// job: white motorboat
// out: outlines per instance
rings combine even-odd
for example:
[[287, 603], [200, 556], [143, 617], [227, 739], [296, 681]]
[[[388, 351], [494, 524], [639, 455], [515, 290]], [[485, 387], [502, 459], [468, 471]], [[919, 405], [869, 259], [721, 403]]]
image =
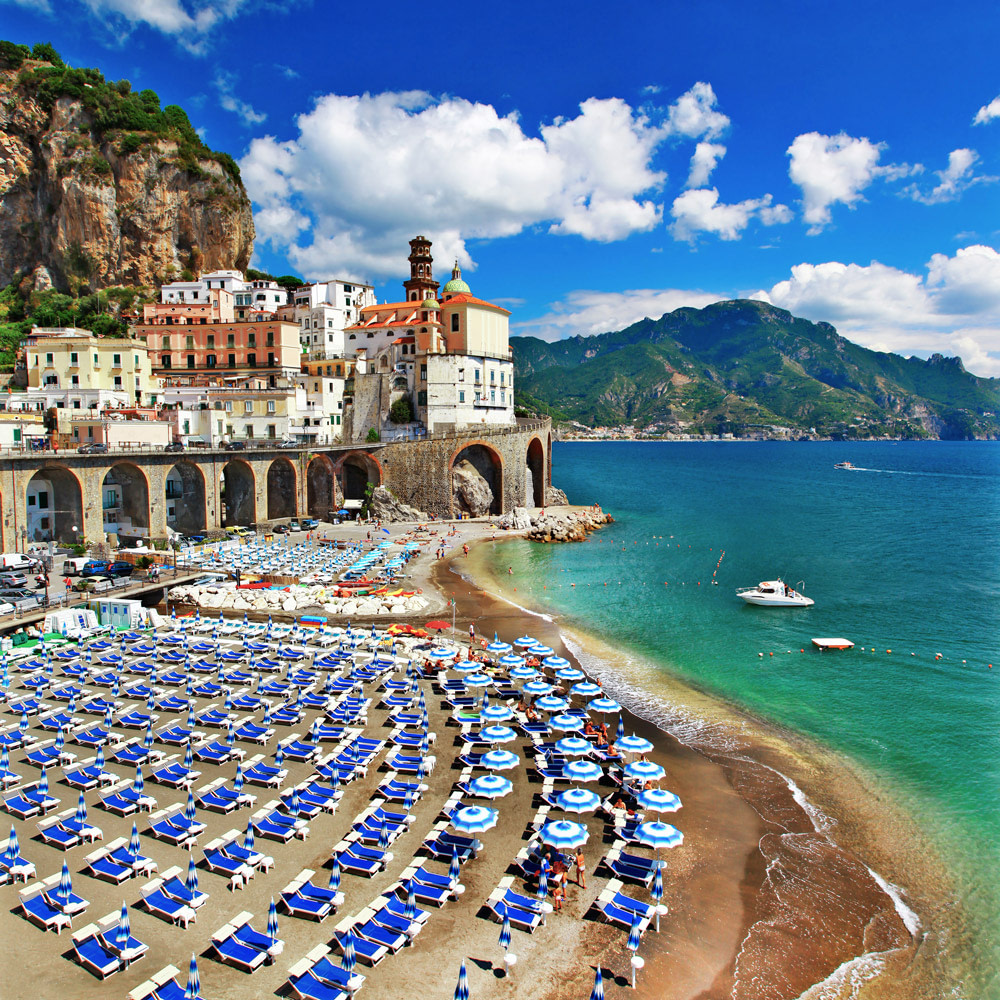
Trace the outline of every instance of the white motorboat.
[[856, 470], [856, 467], [849, 461], [843, 461], [845, 462], [836, 463], [834, 467], [835, 469], [848, 470]]
[[806, 607], [814, 605], [814, 601], [778, 579], [773, 581], [762, 581], [755, 587], [737, 590], [737, 596], [747, 603], [762, 606], [787, 607]]

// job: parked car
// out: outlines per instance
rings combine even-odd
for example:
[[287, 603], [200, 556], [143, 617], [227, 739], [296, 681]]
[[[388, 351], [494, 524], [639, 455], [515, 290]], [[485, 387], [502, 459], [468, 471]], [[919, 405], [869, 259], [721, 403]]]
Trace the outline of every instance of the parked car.
[[163, 452], [182, 452], [186, 449], [182, 442], [173, 442], [166, 445]]
[[115, 583], [113, 579], [104, 575], [96, 575], [83, 578], [73, 584], [73, 589], [79, 591], [90, 591], [99, 592], [113, 588]]
[[77, 557], [67, 557], [64, 561], [61, 573], [65, 576], [79, 576], [83, 567], [91, 560], [86, 556], [81, 556]]
[[241, 440], [239, 441], [232, 441], [226, 442], [223, 446], [224, 450], [235, 451], [241, 451], [246, 449], [246, 442]]
[[297, 519], [293, 519], [289, 521], [288, 526], [289, 531], [298, 531], [303, 530], [300, 523]]
[[106, 443], [93, 442], [95, 443], [89, 443], [79, 447], [78, 452], [81, 454], [106, 454], [108, 450]]
[[108, 562], [101, 560], [90, 560], [80, 569], [80, 576], [87, 577], [104, 574], [108, 566]]
[[42, 600], [38, 595], [28, 590], [20, 590], [9, 589], [5, 590], [0, 590], [0, 601], [14, 605], [16, 609], [22, 610], [29, 610], [41, 606]]
[[0, 599], [0, 616], [4, 616], [13, 613], [16, 609], [15, 604]]
[[240, 538], [252, 536], [255, 532], [244, 526], [237, 525], [235, 526], [227, 527], [226, 530], [227, 534]]
[[281, 534], [289, 533], [290, 529], [288, 525], [283, 523], [279, 523], [274, 525], [272, 529], [274, 533]]
[[285, 438], [278, 442], [278, 447], [286, 448], [299, 447], [300, 443], [296, 440], [289, 438]]
[[122, 577], [128, 577], [132, 575], [134, 568], [133, 564], [123, 560], [119, 560], [111, 563], [107, 566], [106, 575], [113, 578]]
[[26, 588], [28, 585], [28, 579], [23, 573], [15, 572], [0, 573], [0, 587], [7, 588]]
[[183, 541], [190, 544], [199, 544], [205, 540], [206, 536], [202, 534], [192, 534], [184, 536]]
[[309, 517], [301, 519], [300, 523], [303, 530], [313, 530], [319, 526], [320, 522], [313, 518]]

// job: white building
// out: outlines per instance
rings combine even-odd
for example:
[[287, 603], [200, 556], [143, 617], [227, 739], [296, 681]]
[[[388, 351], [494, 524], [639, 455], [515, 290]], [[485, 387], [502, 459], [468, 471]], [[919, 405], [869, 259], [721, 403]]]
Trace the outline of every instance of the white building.
[[376, 302], [373, 286], [338, 279], [308, 284], [297, 289], [293, 295], [294, 317], [300, 328], [300, 337], [304, 354], [316, 359], [342, 357], [353, 352], [348, 348], [344, 335], [345, 328], [357, 321], [361, 309]]
[[163, 285], [160, 290], [161, 302], [167, 304], [206, 304], [212, 300], [212, 292], [223, 291], [233, 296], [235, 308], [240, 319], [248, 318], [239, 314], [240, 309], [266, 313], [273, 313], [287, 302], [287, 291], [273, 281], [257, 279], [247, 280], [239, 270], [218, 270], [203, 274], [195, 282], [178, 281]]

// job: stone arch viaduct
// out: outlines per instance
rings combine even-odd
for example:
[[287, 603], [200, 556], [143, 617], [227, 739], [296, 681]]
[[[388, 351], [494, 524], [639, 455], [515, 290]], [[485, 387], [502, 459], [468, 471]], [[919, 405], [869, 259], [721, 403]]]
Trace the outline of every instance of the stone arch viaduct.
[[451, 479], [456, 463], [467, 459], [488, 481], [494, 492], [493, 514], [505, 513], [517, 506], [545, 506], [545, 488], [551, 484], [551, 425], [545, 420], [520, 420], [512, 427], [473, 427], [412, 442], [358, 443], [315, 448], [258, 447], [245, 451], [198, 449], [181, 453], [117, 452], [101, 455], [61, 454], [0, 456], [0, 550], [11, 551], [22, 547], [26, 540], [101, 541], [108, 526], [125, 522], [137, 533], [153, 538], [165, 537], [168, 526], [189, 533], [296, 516], [326, 518], [347, 499], [363, 499], [368, 484], [386, 486], [399, 500], [442, 518], [458, 516]]

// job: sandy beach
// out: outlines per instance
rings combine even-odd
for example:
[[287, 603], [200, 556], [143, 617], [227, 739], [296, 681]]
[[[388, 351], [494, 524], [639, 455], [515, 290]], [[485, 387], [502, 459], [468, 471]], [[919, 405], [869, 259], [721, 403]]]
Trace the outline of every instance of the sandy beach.
[[[878, 791], [832, 756], [690, 690], [682, 692], [689, 710], [717, 726], [714, 746], [679, 740], [652, 722], [626, 710], [625, 727], [655, 743], [650, 758], [667, 770], [661, 785], [680, 796], [684, 808], [666, 819], [684, 831], [684, 845], [665, 853], [664, 901], [670, 912], [643, 936], [637, 996], [672, 1000], [937, 997], [938, 927], [933, 893], [921, 897], [918, 888], [943, 876], [907, 816], [893, 813], [890, 825]], [[409, 831], [393, 843], [394, 862], [372, 879], [344, 875], [344, 906], [322, 924], [280, 916], [284, 954], [250, 977], [207, 958], [209, 935], [239, 911], [249, 910], [263, 929], [269, 902], [303, 867], [316, 871], [315, 882], [325, 884], [331, 852], [385, 775], [383, 752], [365, 779], [349, 784], [335, 816], [318, 815], [306, 840], [265, 846], [276, 864], [240, 892], [230, 893], [223, 878], [200, 870], [200, 887], [211, 896], [188, 931], [166, 924], [138, 908], [138, 880], [116, 887], [78, 874], [88, 847], [68, 852], [75, 890], [92, 904], [75, 928], [129, 903], [133, 934], [151, 947], [143, 960], [102, 984], [72, 962], [68, 934], [43, 933], [16, 913], [17, 889], [4, 886], [0, 931], [5, 956], [0, 994], [5, 1000], [55, 995], [78, 998], [121, 997], [168, 963], [179, 967], [182, 984], [191, 952], [198, 954], [204, 998], [265, 997], [281, 990], [288, 968], [394, 883], [435, 823], [460, 774], [458, 730], [429, 681], [423, 681], [437, 761]], [[592, 903], [607, 885], [609, 873], [599, 863], [614, 839], [601, 815], [580, 818], [589, 828], [586, 889], [569, 883], [566, 905], [532, 935], [514, 929], [510, 951], [518, 961], [505, 977], [498, 924], [485, 917], [484, 903], [525, 843], [540, 788], [523, 738], [507, 746], [520, 754], [512, 795], [492, 803], [499, 811], [498, 825], [480, 836], [485, 850], [462, 868], [463, 895], [434, 912], [414, 944], [369, 970], [362, 996], [388, 999], [452, 995], [462, 957], [467, 958], [472, 996], [559, 1000], [589, 996], [596, 966], [602, 966], [609, 995], [623, 994], [630, 971], [625, 932], [595, 920]], [[467, 636], [470, 622], [480, 635], [510, 640], [527, 632], [593, 673], [613, 698], [616, 652], [595, 638], [519, 608], [501, 594], [506, 582], [489, 578], [484, 548], [507, 535], [483, 521], [431, 526], [430, 545], [409, 565], [406, 586], [436, 597], [425, 619], [455, 615], [456, 637]], [[31, 838], [33, 820], [22, 826], [22, 850], [43, 877], [59, 872], [64, 853]], [[101, 811], [95, 791], [86, 793], [91, 821], [104, 829], [104, 842], [129, 833], [132, 822]], [[872, 869], [889, 881], [903, 877], [921, 915], [919, 927], [874, 878]], [[198, 846], [231, 829], [245, 829], [248, 809], [227, 816], [198, 812], [209, 825]], [[187, 851], [142, 837], [162, 869], [172, 864], [187, 870]], [[388, 736], [387, 715], [373, 696], [368, 735]], [[154, 786], [160, 807], [185, 800], [184, 792]], [[311, 775], [312, 765], [291, 763], [284, 788]], [[57, 782], [64, 806], [76, 802], [76, 792]], [[434, 543], [444, 536], [446, 559], [433, 560]], [[233, 777], [232, 763], [205, 776]], [[648, 902], [648, 892], [634, 885], [625, 891]], [[259, 788], [258, 807], [277, 795]], [[392, 538], [413, 526], [392, 525]], [[803, 794], [822, 814], [803, 808]]]

